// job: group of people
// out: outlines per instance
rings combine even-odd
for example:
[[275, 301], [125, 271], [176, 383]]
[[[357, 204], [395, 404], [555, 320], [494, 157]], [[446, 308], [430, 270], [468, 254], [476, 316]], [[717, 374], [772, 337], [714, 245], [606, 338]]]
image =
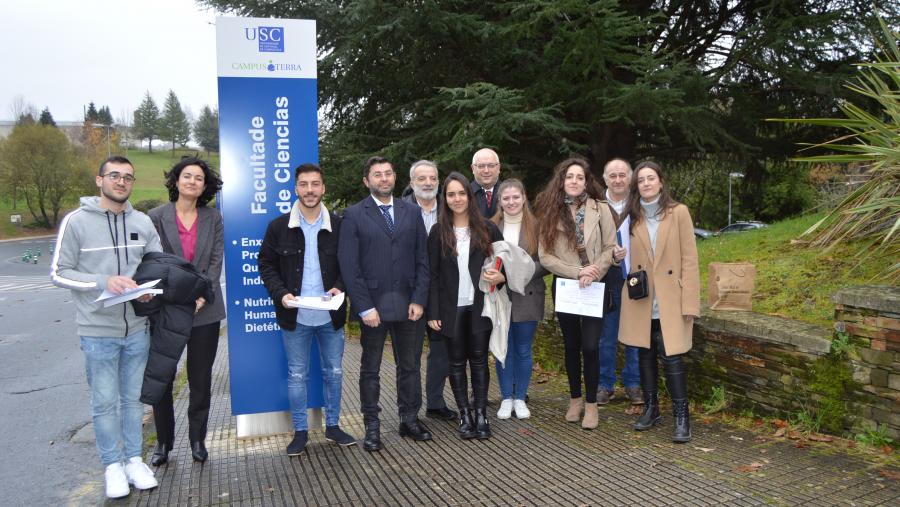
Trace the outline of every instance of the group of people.
[[[627, 400], [644, 408], [633, 428], [642, 431], [660, 423], [657, 355], [663, 362], [674, 415], [673, 442], [691, 440], [684, 355], [691, 347], [692, 319], [699, 315], [699, 273], [691, 219], [687, 207], [672, 200], [659, 164], [647, 161], [632, 169], [627, 161], [615, 158], [604, 166], [605, 194], [584, 158], [568, 158], [556, 166], [532, 208], [522, 181], [500, 178], [501, 164], [497, 152], [484, 147], [473, 155], [473, 181], [454, 171], [441, 182], [436, 164], [424, 159], [411, 165], [409, 189], [395, 199], [396, 172], [385, 157], [373, 156], [363, 165], [362, 180], [370, 195], [338, 215], [323, 203], [327, 185], [321, 167], [307, 162], [295, 168], [295, 201], [290, 211], [268, 224], [258, 257], [259, 274], [273, 302], [286, 353], [288, 395], [294, 434], [286, 454], [299, 456], [308, 445], [307, 388], [312, 340], [316, 341], [322, 369], [326, 440], [346, 447], [358, 441], [340, 427], [344, 327], [348, 316], [360, 322], [362, 352], [359, 381], [361, 410], [365, 428], [361, 446], [370, 453], [382, 449], [380, 416], [380, 366], [388, 332], [396, 365], [399, 435], [418, 441], [432, 440], [432, 433], [419, 417], [423, 398], [420, 362], [426, 335], [428, 343], [424, 400], [426, 417], [455, 421], [461, 439], [487, 439], [492, 436], [487, 406], [489, 352], [494, 353], [501, 400], [496, 419], [530, 418], [527, 400], [533, 365], [532, 345], [538, 322], [544, 318], [545, 275], [575, 280], [583, 289], [598, 281], [605, 283], [603, 318], [558, 312], [571, 398], [564, 418], [588, 430], [598, 426], [598, 407], [614, 398], [618, 342], [625, 345], [621, 380]], [[223, 261], [222, 217], [207, 205], [223, 183], [203, 159], [185, 158], [166, 174], [170, 202], [142, 215], [127, 202], [134, 184], [134, 168], [125, 157], [107, 158], [95, 179], [101, 196], [88, 198], [61, 223], [51, 276], [56, 285], [72, 289], [77, 307], [77, 323], [85, 358], [98, 451], [106, 468], [106, 496], [127, 496], [130, 483], [140, 490], [157, 486], [154, 474], [141, 460], [141, 383], [150, 345], [149, 323], [128, 304], [104, 307], [94, 301], [101, 290], [119, 293], [137, 286], [133, 277], [145, 253], [163, 251], [185, 260], [213, 283], [212, 301], [200, 296], [193, 303], [194, 319], [187, 345], [189, 439], [194, 460], [204, 462], [208, 455], [204, 444], [210, 401], [210, 380], [224, 307], [218, 282]], [[162, 399], [153, 405], [158, 438], [150, 464], [166, 464], [175, 437], [171, 382]], [[299, 297], [333, 297], [345, 292], [349, 298], [336, 310], [309, 309], [299, 305]], [[649, 296], [632, 300], [624, 279], [633, 272], [643, 272]], [[449, 379], [456, 410], [451, 410], [442, 393]], [[145, 294], [134, 307], [153, 297]]]

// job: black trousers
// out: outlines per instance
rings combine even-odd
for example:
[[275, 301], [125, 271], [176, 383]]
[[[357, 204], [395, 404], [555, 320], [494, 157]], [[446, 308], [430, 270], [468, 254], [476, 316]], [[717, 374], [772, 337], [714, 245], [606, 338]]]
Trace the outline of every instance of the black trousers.
[[457, 307], [455, 326], [456, 336], [452, 337], [444, 335], [449, 359], [449, 378], [458, 409], [469, 408], [468, 391], [468, 384], [466, 370], [467, 363], [471, 371], [471, 380], [474, 402], [474, 409], [485, 408], [487, 403], [487, 394], [489, 382], [489, 371], [487, 358], [491, 329], [476, 332], [472, 330], [472, 320], [481, 316], [473, 316], [472, 306]]
[[672, 399], [677, 400], [687, 399], [687, 371], [684, 359], [685, 354], [666, 355], [661, 328], [660, 319], [651, 319], [651, 336], [649, 348], [638, 348], [642, 389], [647, 393], [658, 391], [658, 368], [657, 355], [662, 362], [666, 376], [667, 388]]
[[584, 386], [586, 391], [584, 395], [586, 403], [595, 403], [599, 379], [599, 342], [602, 331], [603, 320], [599, 318], [562, 313], [556, 313], [557, 317], [564, 340], [565, 346], [565, 363], [569, 384], [571, 398], [578, 398], [582, 396], [581, 384], [582, 372], [582, 359], [584, 364]]
[[447, 407], [444, 397], [444, 389], [449, 373], [449, 362], [446, 341], [442, 335], [428, 327], [424, 317], [420, 320], [420, 328], [424, 326], [424, 332], [427, 332], [429, 347], [426, 363], [425, 398], [427, 409], [443, 409]]
[[397, 369], [397, 400], [399, 416], [402, 422], [409, 422], [415, 420], [421, 407], [422, 395], [420, 366], [423, 346], [423, 337], [416, 321], [405, 320], [396, 322], [381, 322], [380, 326], [373, 328], [360, 323], [362, 352], [359, 381], [361, 408], [366, 421], [378, 420], [380, 391], [380, 369], [386, 336], [390, 332], [393, 352]]
[[[220, 323], [218, 321], [210, 324], [194, 327], [187, 344], [187, 372], [189, 391], [188, 417], [190, 442], [205, 440], [211, 399], [211, 373], [218, 346]], [[173, 380], [168, 385], [161, 401], [153, 406], [153, 412], [158, 442], [173, 446], [175, 425], [173, 402]]]

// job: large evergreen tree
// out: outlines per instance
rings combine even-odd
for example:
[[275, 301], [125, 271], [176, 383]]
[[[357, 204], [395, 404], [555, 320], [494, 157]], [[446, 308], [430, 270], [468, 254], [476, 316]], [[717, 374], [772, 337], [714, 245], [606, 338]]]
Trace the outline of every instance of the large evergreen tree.
[[174, 91], [170, 90], [165, 101], [163, 113], [160, 119], [160, 137], [171, 141], [173, 151], [177, 144], [183, 146], [187, 143], [190, 137], [190, 131], [191, 127], [176, 95]]
[[138, 139], [148, 139], [148, 149], [152, 154], [152, 143], [154, 139], [160, 137], [160, 120], [159, 109], [148, 91], [139, 107], [135, 110], [134, 114], [133, 129]]
[[207, 151], [207, 156], [212, 151], [219, 151], [219, 145], [218, 109], [213, 110], [206, 104], [201, 110], [201, 112], [193, 128], [194, 136], [198, 143]]
[[[589, 156], [597, 173], [608, 158], [657, 158], [684, 177], [677, 178], [679, 199], [696, 199], [707, 181], [718, 186], [705, 194], [711, 210], [722, 210], [719, 187], [726, 186], [728, 171], [745, 172], [737, 191], [747, 214], [764, 218], [773, 203], [764, 201], [765, 188], [788, 181], [801, 181], [787, 162], [799, 140], [813, 138], [812, 128], [763, 123], [767, 117], [817, 117], [833, 115], [844, 92], [841, 83], [872, 48], [864, 40], [876, 24], [872, 5], [894, 23], [900, 15], [898, 4], [884, 0], [564, 0], [487, 2], [471, 0], [349, 2], [341, 1], [199, 0], [203, 4], [244, 16], [317, 19], [319, 102], [322, 109], [321, 156], [323, 164], [345, 169], [346, 178], [328, 184], [333, 196], [351, 199], [364, 192], [357, 180], [357, 168], [367, 155], [381, 151], [403, 165], [422, 157], [436, 159], [443, 169], [466, 169], [476, 147], [487, 145], [498, 149], [506, 171], [522, 176], [531, 189], [545, 182], [548, 168], [573, 151]], [[771, 213], [788, 214], [802, 204], [790, 203]]]

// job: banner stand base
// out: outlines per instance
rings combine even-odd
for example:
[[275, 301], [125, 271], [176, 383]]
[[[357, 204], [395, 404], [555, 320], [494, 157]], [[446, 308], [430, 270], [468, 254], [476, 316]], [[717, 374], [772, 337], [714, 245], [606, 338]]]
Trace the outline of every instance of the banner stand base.
[[[289, 410], [254, 414], [244, 414], [236, 416], [237, 439], [253, 438], [284, 434], [293, 434], [293, 426]], [[308, 423], [310, 432], [322, 432], [324, 421], [322, 408], [310, 408], [308, 412]]]

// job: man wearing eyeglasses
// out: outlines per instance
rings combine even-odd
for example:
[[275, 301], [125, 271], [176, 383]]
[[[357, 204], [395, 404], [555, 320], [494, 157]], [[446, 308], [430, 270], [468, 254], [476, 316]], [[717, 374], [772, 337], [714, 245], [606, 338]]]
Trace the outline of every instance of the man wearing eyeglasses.
[[351, 315], [361, 320], [360, 402], [365, 424], [364, 450], [373, 452], [381, 449], [379, 413], [380, 368], [386, 336], [390, 331], [397, 370], [397, 402], [400, 422], [398, 434], [420, 441], [432, 440], [432, 434], [417, 417], [422, 403], [420, 365], [424, 338], [417, 328], [428, 298], [429, 280], [425, 226], [418, 206], [393, 197], [396, 175], [390, 161], [377, 155], [365, 162], [362, 181], [371, 194], [346, 210], [340, 232], [338, 255], [341, 273], [351, 300]]
[[498, 206], [499, 196], [495, 195], [498, 186], [501, 167], [498, 154], [490, 148], [482, 148], [475, 153], [473, 157], [471, 167], [475, 179], [471, 183], [471, 188], [474, 194], [477, 205], [482, 215], [489, 218], [495, 214]]
[[[135, 182], [133, 165], [126, 157], [112, 156], [103, 162], [95, 179], [101, 196], [82, 197], [80, 208], [68, 214], [61, 223], [51, 267], [51, 280], [57, 286], [71, 290], [76, 309], [77, 330], [85, 358], [86, 375], [91, 392], [91, 408], [97, 449], [105, 469], [105, 487], [107, 498], [127, 497], [133, 484], [137, 489], [151, 489], [158, 485], [153, 473], [142, 461], [142, 421], [144, 409], [139, 399], [150, 344], [147, 319], [136, 315], [129, 301], [105, 307], [95, 301], [105, 289], [116, 295], [138, 287], [132, 278], [145, 253], [162, 251], [159, 237], [149, 217], [133, 208], [128, 201]], [[144, 295], [138, 301], [147, 301], [152, 296]]]

